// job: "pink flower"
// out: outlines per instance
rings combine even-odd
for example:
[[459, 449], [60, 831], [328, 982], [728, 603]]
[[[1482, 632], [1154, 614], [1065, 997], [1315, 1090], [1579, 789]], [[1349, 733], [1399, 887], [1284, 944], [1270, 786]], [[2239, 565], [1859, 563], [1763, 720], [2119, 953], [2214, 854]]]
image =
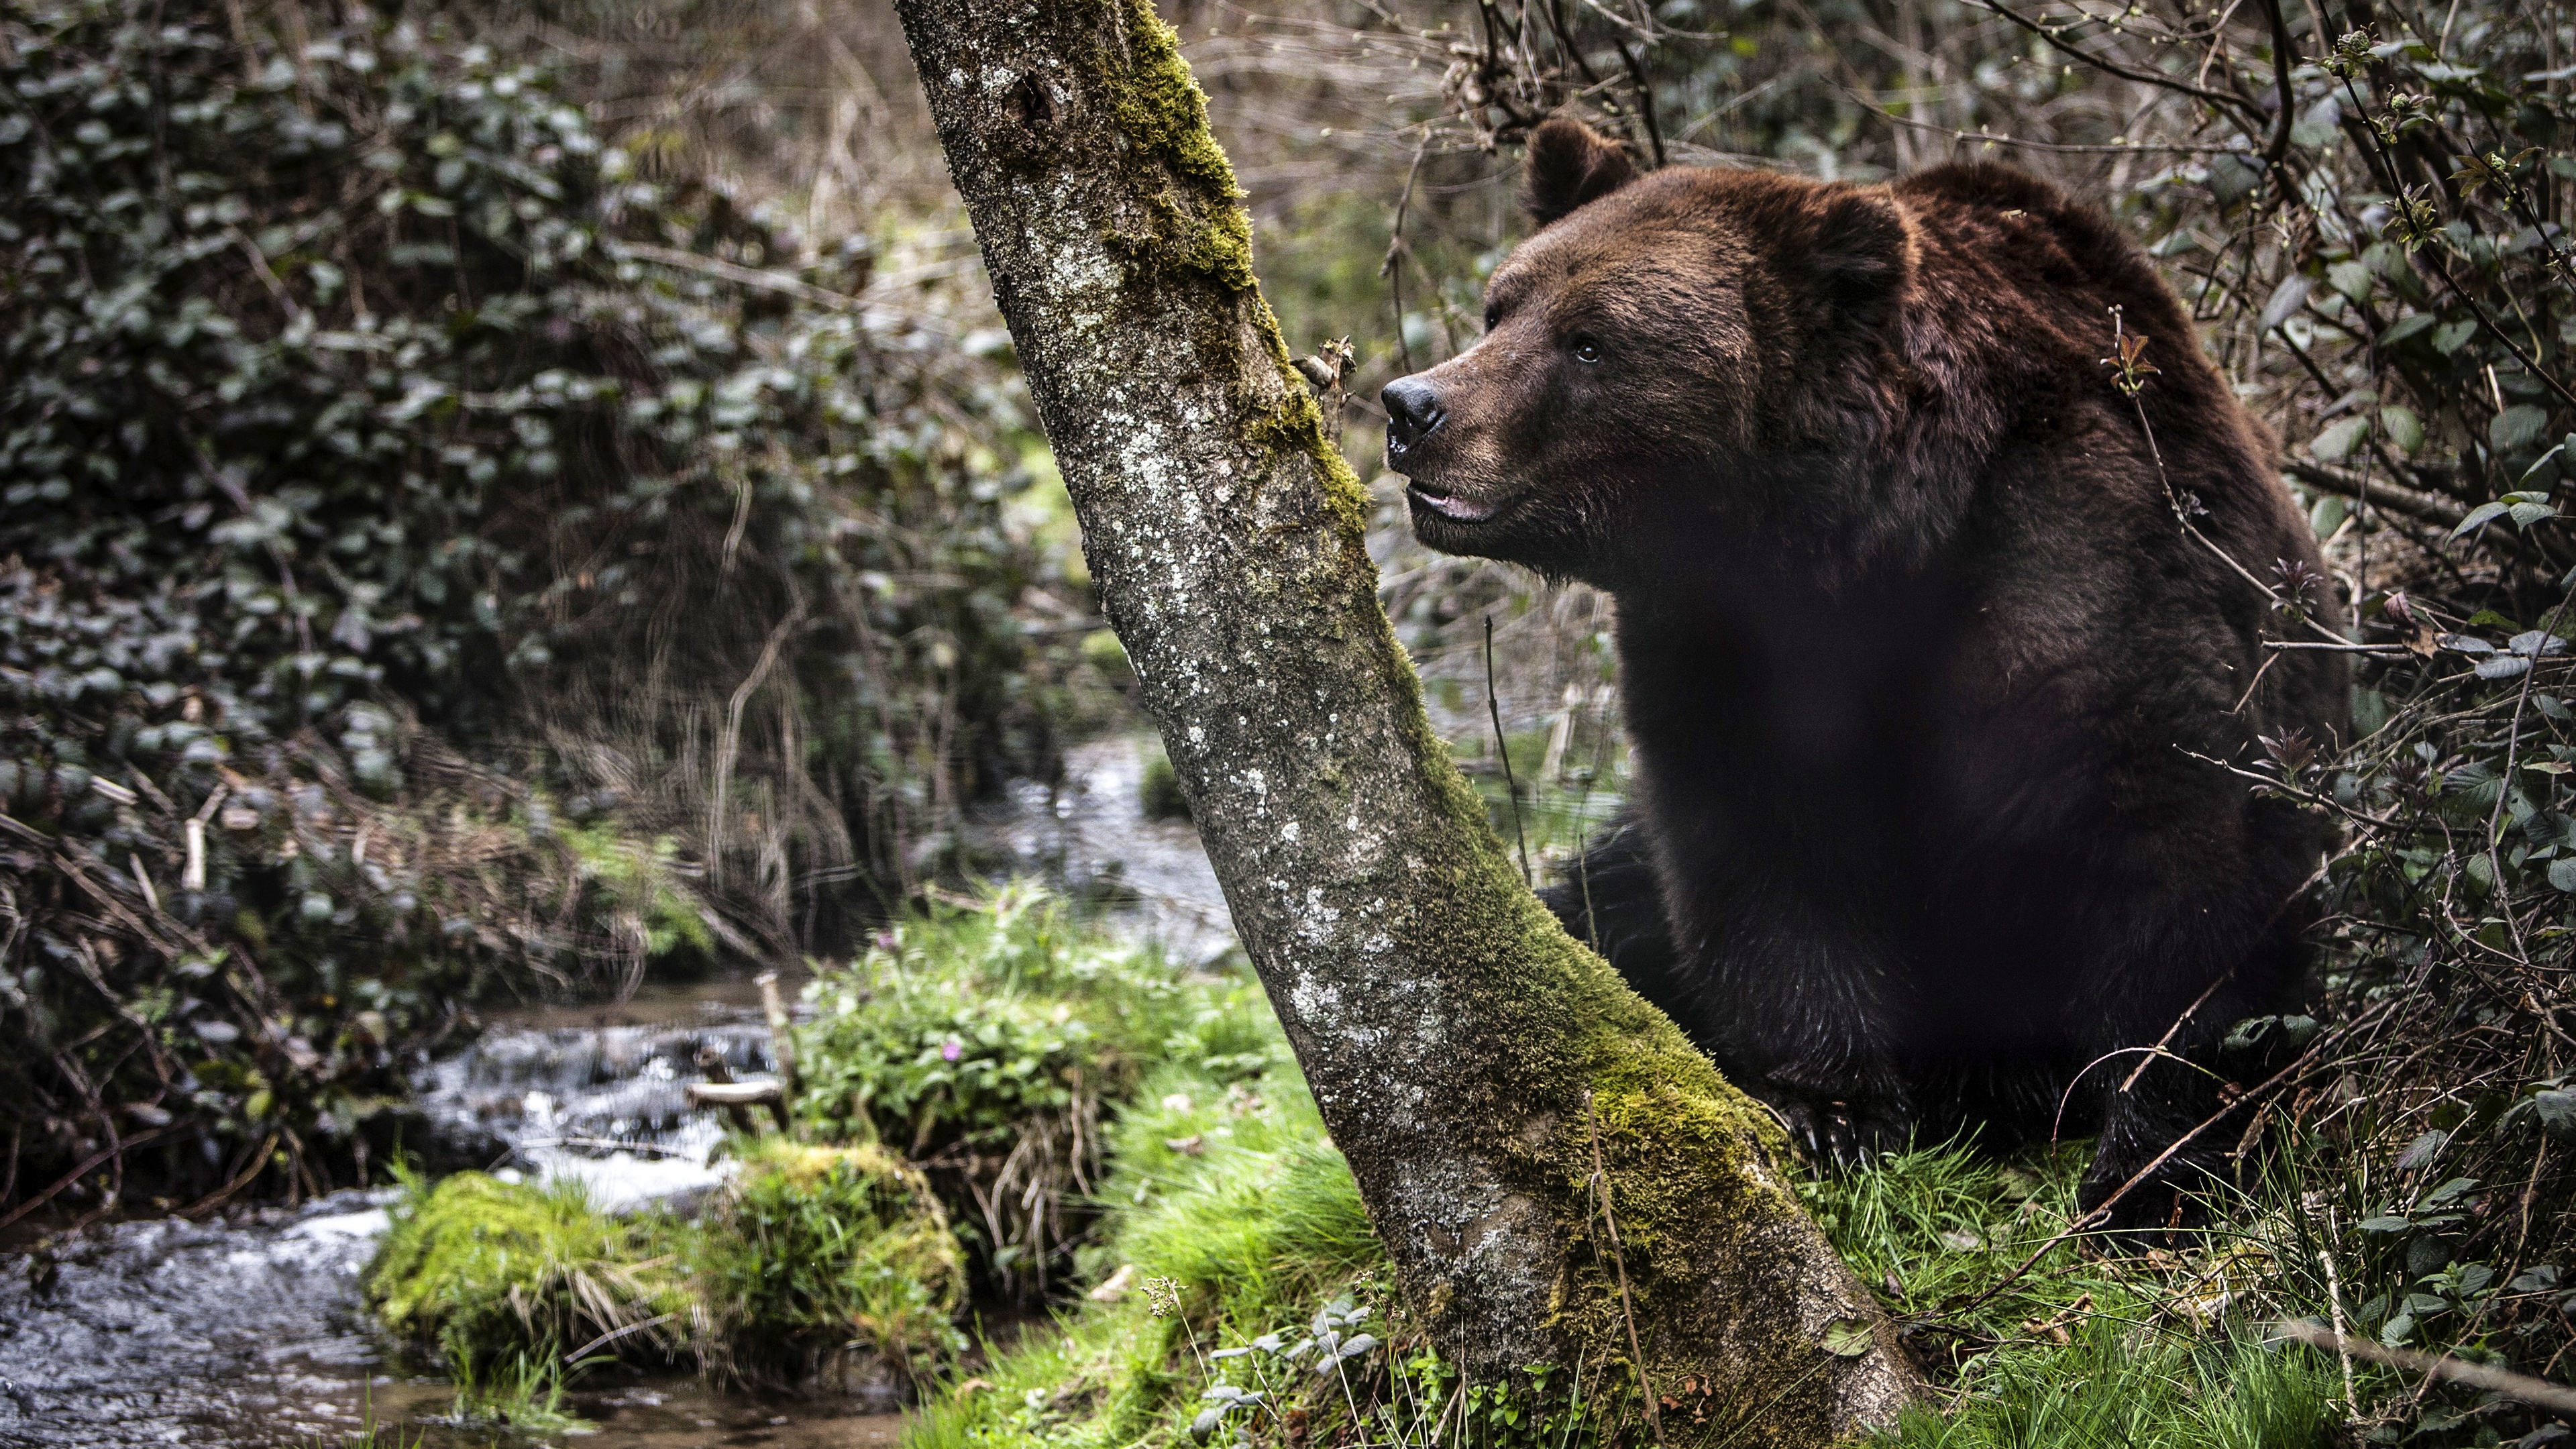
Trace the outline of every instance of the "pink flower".
[[944, 1042], [941, 1049], [941, 1056], [944, 1061], [953, 1062], [960, 1060], [962, 1053], [962, 1044], [952, 1037]]

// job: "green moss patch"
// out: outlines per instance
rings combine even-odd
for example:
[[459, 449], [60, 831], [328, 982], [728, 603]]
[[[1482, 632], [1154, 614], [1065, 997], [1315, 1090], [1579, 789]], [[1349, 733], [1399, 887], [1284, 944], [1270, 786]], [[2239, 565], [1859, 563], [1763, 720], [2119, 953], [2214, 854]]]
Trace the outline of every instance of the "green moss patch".
[[1127, 67], [1112, 97], [1118, 126], [1143, 155], [1165, 164], [1183, 184], [1148, 197], [1160, 223], [1154, 249], [1163, 265], [1211, 277], [1237, 293], [1255, 290], [1249, 220], [1239, 204], [1242, 194], [1231, 167], [1208, 127], [1205, 97], [1180, 54], [1177, 35], [1147, 0], [1127, 0], [1126, 33]]
[[[741, 1171], [702, 1220], [689, 1223], [656, 1211], [624, 1217], [598, 1211], [577, 1183], [524, 1184], [471, 1172], [411, 1190], [365, 1278], [365, 1297], [386, 1327], [424, 1350], [457, 1381], [465, 1412], [551, 1401], [567, 1375], [600, 1358], [664, 1367], [687, 1362], [722, 1380], [782, 1383], [836, 1370], [904, 1383], [931, 1373], [962, 1345], [952, 1323], [962, 1296], [965, 1269], [947, 1221], [920, 1174], [875, 1146], [825, 1147], [768, 1139], [746, 1146]], [[870, 1361], [847, 1363], [852, 1348]]]
[[810, 1372], [846, 1345], [863, 1346], [906, 1380], [924, 1375], [964, 1345], [953, 1326], [966, 1283], [965, 1266], [945, 1215], [923, 1176], [878, 1146], [824, 1147], [768, 1137], [748, 1150], [740, 1176], [696, 1237], [691, 1280], [714, 1330], [700, 1350], [711, 1366], [727, 1377], [749, 1380], [781, 1377], [780, 1367]]
[[453, 1372], [472, 1373], [524, 1349], [549, 1360], [574, 1355], [604, 1336], [619, 1335], [618, 1350], [627, 1355], [677, 1352], [685, 1336], [675, 1325], [696, 1302], [677, 1254], [678, 1225], [656, 1217], [618, 1218], [595, 1210], [578, 1183], [533, 1186], [466, 1172], [414, 1192], [394, 1210], [392, 1228], [367, 1273], [366, 1298], [387, 1328], [433, 1351]]

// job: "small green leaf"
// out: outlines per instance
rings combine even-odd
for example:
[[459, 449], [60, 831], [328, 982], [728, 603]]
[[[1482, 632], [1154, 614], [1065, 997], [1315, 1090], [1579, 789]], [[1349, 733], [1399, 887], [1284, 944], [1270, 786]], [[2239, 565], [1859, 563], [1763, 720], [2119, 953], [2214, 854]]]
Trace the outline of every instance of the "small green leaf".
[[2531, 446], [2539, 439], [2547, 421], [2546, 411], [2538, 406], [2523, 404], [2506, 408], [2491, 420], [2489, 426], [2489, 443], [2498, 455], [2514, 455]]
[[1869, 1325], [1863, 1320], [1847, 1318], [1835, 1320], [1827, 1326], [1823, 1335], [1823, 1345], [1829, 1353], [1842, 1358], [1856, 1358], [1868, 1353], [1874, 1345], [1875, 1340]]
[[2303, 275], [2294, 274], [2280, 283], [2267, 301], [2258, 320], [2258, 330], [2267, 333], [2279, 326], [2297, 312], [2307, 299], [2311, 285], [2310, 279]]
[[2381, 410], [2381, 420], [2390, 441], [2406, 454], [2412, 455], [2422, 448], [2425, 438], [2425, 429], [2420, 419], [2412, 410], [2400, 405], [2391, 405]]
[[2384, 348], [2395, 346], [2435, 327], [2439, 319], [2431, 315], [2418, 313], [2400, 319], [2389, 327], [2379, 338], [2379, 345]]
[[2349, 455], [2365, 438], [2371, 425], [2370, 416], [2365, 414], [2338, 419], [2322, 430], [2310, 444], [2310, 452], [2320, 461], [2338, 461]]
[[2457, 537], [2467, 534], [2508, 511], [2511, 505], [2500, 502], [2491, 502], [2475, 508], [2452, 530], [2451, 537]]

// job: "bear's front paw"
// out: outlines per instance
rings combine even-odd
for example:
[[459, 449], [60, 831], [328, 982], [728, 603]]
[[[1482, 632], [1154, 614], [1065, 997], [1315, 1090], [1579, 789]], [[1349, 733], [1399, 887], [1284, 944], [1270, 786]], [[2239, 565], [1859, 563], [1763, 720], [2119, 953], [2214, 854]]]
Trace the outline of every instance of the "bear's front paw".
[[1900, 1101], [1856, 1097], [1845, 1099], [1804, 1092], [1778, 1090], [1777, 1085], [1765, 1098], [1781, 1118], [1794, 1144], [1817, 1166], [1845, 1170], [1862, 1167], [1875, 1158], [1905, 1150], [1910, 1145], [1915, 1125], [1911, 1111]]

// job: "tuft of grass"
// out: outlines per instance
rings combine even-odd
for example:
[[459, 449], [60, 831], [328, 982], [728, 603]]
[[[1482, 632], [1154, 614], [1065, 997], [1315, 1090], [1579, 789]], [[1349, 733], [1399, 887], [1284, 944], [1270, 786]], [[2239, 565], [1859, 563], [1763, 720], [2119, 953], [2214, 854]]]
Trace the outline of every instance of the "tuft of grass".
[[536, 1435], [589, 1431], [595, 1426], [567, 1411], [564, 1404], [567, 1375], [574, 1371], [557, 1354], [512, 1345], [451, 1366], [455, 1396], [454, 1416], [460, 1423], [504, 1426], [522, 1433]]
[[1231, 1079], [1185, 1063], [1156, 1071], [1112, 1129], [1111, 1172], [1099, 1195], [1108, 1209], [1102, 1243], [1081, 1256], [1102, 1293], [1076, 1301], [1047, 1331], [1031, 1331], [976, 1376], [926, 1404], [907, 1428], [906, 1449], [957, 1449], [1005, 1443], [1111, 1446], [1183, 1431], [1202, 1408], [1210, 1354], [1304, 1324], [1337, 1297], [1380, 1299], [1385, 1260], [1344, 1159], [1332, 1146], [1300, 1077], [1285, 1063], [1257, 1077]]
[[677, 1351], [682, 1323], [695, 1303], [672, 1243], [679, 1226], [659, 1215], [613, 1216], [595, 1209], [581, 1183], [523, 1184], [465, 1172], [435, 1185], [412, 1181], [365, 1279], [366, 1298], [388, 1330], [431, 1348], [464, 1392], [503, 1387], [536, 1392], [539, 1381], [560, 1378], [554, 1367], [609, 1340], [624, 1354]]
[[2039, 1449], [2099, 1445], [2138, 1449], [2299, 1449], [2327, 1444], [2343, 1413], [2340, 1373], [2333, 1361], [2299, 1346], [2265, 1342], [2265, 1325], [2281, 1318], [2323, 1313], [2298, 1250], [2298, 1214], [2245, 1201], [2220, 1204], [2217, 1226], [2132, 1255], [2116, 1240], [2071, 1238], [2039, 1252], [2063, 1232], [2075, 1212], [2074, 1190], [2087, 1158], [2086, 1143], [2038, 1149], [1999, 1159], [1953, 1144], [1891, 1157], [1865, 1171], [1803, 1183], [1801, 1191], [1840, 1253], [1880, 1295], [1932, 1372], [1941, 1394], [1872, 1442], [1909, 1449]]
[[613, 1358], [663, 1367], [689, 1358], [714, 1379], [784, 1384], [848, 1363], [844, 1349], [875, 1356], [896, 1387], [932, 1373], [963, 1346], [953, 1322], [964, 1287], [964, 1264], [946, 1218], [921, 1174], [877, 1146], [819, 1146], [772, 1138], [741, 1145], [742, 1169], [702, 1222], [684, 1222], [658, 1212], [616, 1217], [594, 1208], [578, 1183], [519, 1184], [471, 1173], [412, 1187], [366, 1276], [365, 1294], [387, 1327], [429, 1350], [459, 1387], [460, 1414], [521, 1425], [558, 1423], [565, 1377], [592, 1363]]
[[1101, 1121], [1105, 1111], [1131, 1100], [1156, 1064], [1175, 1061], [1224, 1078], [1263, 1070], [1287, 1051], [1249, 970], [1183, 973], [1151, 946], [1120, 939], [1041, 886], [1021, 881], [970, 902], [937, 904], [887, 927], [861, 957], [845, 967], [824, 967], [805, 991], [814, 1017], [797, 1031], [800, 1131], [825, 1141], [883, 1141], [925, 1169], [982, 1269], [1006, 1292], [1024, 1299], [1042, 1294], [1065, 1269], [1065, 1246], [1080, 1235], [1087, 1199], [1106, 1169]]
[[875, 1144], [832, 1148], [767, 1137], [744, 1148], [741, 1176], [683, 1250], [691, 1265], [691, 1284], [711, 1325], [699, 1338], [700, 1357], [717, 1376], [750, 1382], [800, 1378], [848, 1344], [871, 1348], [901, 1380], [916, 1379], [965, 1346], [953, 1324], [966, 1281], [963, 1261], [945, 1215], [922, 1175]]

